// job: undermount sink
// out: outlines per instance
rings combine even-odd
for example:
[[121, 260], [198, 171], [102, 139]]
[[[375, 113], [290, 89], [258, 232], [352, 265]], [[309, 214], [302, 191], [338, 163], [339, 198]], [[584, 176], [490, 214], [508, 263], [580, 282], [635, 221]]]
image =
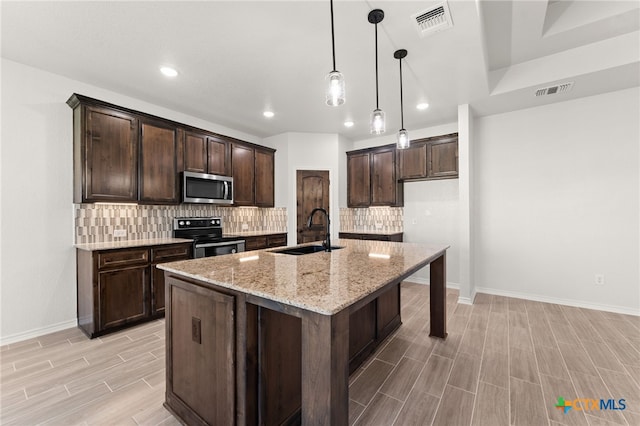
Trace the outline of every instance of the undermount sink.
[[[301, 255], [314, 253], [318, 252], [325, 251], [325, 247], [321, 245], [310, 245], [308, 246], [299, 246], [278, 250], [272, 251], [275, 253], [287, 254], [292, 255]], [[331, 250], [335, 250], [343, 248], [342, 246], [331, 246]]]

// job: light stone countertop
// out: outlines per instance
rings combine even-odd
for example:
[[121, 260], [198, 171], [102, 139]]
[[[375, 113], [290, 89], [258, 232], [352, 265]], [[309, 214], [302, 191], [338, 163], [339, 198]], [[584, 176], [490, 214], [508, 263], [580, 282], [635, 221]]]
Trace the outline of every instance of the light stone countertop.
[[299, 308], [327, 315], [335, 314], [387, 284], [407, 277], [440, 256], [449, 246], [358, 240], [340, 239], [332, 243], [345, 248], [328, 252], [321, 252], [299, 256], [277, 253], [281, 248], [252, 251], [234, 254], [160, 264], [159, 268], [179, 275]]
[[192, 243], [193, 239], [173, 238], [156, 238], [152, 239], [126, 240], [118, 241], [104, 242], [80, 244], [73, 245], [78, 249], [89, 251], [105, 250], [114, 249], [129, 248], [149, 246], [185, 243]]

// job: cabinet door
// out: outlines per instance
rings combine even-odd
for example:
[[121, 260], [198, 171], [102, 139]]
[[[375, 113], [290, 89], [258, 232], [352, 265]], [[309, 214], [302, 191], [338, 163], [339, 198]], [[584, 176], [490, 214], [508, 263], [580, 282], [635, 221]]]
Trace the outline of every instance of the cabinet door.
[[423, 178], [427, 178], [427, 147], [426, 143], [412, 145], [410, 148], [398, 150], [399, 172], [399, 179]]
[[255, 177], [254, 172], [254, 149], [239, 145], [233, 144], [231, 150], [232, 176], [234, 179], [234, 204], [240, 206], [253, 206], [255, 201], [254, 190]]
[[86, 107], [86, 136], [82, 158], [84, 159], [83, 170], [83, 182], [82, 201], [86, 202], [105, 201], [117, 202], [122, 201], [137, 201], [137, 120], [134, 116], [104, 108]]
[[191, 256], [191, 244], [174, 244], [176, 245], [155, 247], [151, 249], [153, 263], [151, 277], [151, 301], [150, 312], [152, 316], [164, 314], [165, 309], [165, 288], [164, 271], [155, 267], [160, 263], [189, 259]]
[[149, 266], [145, 265], [108, 271], [98, 272], [99, 320], [100, 330], [123, 325], [130, 322], [144, 319], [149, 314]]
[[371, 200], [370, 177], [370, 158], [368, 153], [348, 155], [347, 163], [348, 173], [348, 207], [366, 207], [370, 205]]
[[141, 126], [141, 132], [140, 147], [141, 151], [140, 160], [140, 201], [169, 204], [178, 204], [178, 189], [177, 150], [177, 129], [173, 127], [167, 127], [163, 125], [144, 121]]
[[[236, 373], [236, 349], [235, 298], [231, 296], [191, 284], [183, 284], [178, 280], [172, 278], [169, 282], [171, 291], [168, 299], [171, 315], [167, 315], [167, 399], [179, 398], [189, 411], [199, 414], [197, 424], [224, 425], [235, 425]], [[238, 339], [245, 338], [239, 335]]]
[[255, 205], [261, 207], [274, 207], [274, 153], [266, 151], [256, 150], [255, 153]]
[[207, 173], [207, 136], [191, 132], [185, 132], [184, 157], [184, 170], [186, 171], [202, 173]]
[[227, 166], [228, 162], [227, 158], [228, 156], [228, 143], [220, 138], [210, 137], [208, 139], [208, 167], [207, 172], [212, 174], [221, 175], [229, 175], [229, 171]]
[[457, 138], [438, 141], [429, 142], [427, 146], [428, 170], [428, 178], [453, 178], [458, 177], [458, 143]]
[[371, 153], [372, 162], [371, 185], [371, 205], [396, 205], [397, 186], [396, 173], [395, 148]]

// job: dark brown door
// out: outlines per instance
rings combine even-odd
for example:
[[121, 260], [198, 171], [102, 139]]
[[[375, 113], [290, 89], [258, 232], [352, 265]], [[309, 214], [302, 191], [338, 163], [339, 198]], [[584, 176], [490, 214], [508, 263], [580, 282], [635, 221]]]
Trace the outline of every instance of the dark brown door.
[[149, 266], [144, 265], [110, 271], [100, 272], [98, 278], [100, 313], [99, 325], [101, 330], [121, 325], [145, 318], [148, 314], [149, 300]]
[[428, 150], [427, 154], [428, 162], [428, 177], [433, 178], [458, 177], [458, 145], [457, 136], [454, 138], [450, 138], [428, 143]]
[[185, 162], [184, 170], [192, 172], [207, 173], [207, 138], [205, 135], [189, 132], [185, 132], [184, 149], [184, 164]]
[[362, 154], [357, 154], [349, 155], [347, 160], [348, 178], [348, 207], [368, 207], [371, 202], [370, 173], [370, 158], [367, 152]]
[[253, 206], [255, 200], [254, 193], [255, 173], [254, 160], [254, 149], [239, 145], [233, 144], [231, 150], [232, 174], [234, 181], [234, 204], [240, 206]]
[[255, 205], [261, 207], [274, 207], [274, 154], [271, 152], [263, 151], [256, 149], [255, 154]]
[[427, 143], [422, 143], [420, 144], [414, 144], [409, 148], [397, 151], [398, 153], [398, 157], [400, 174], [399, 179], [416, 178], [427, 178]]
[[395, 148], [371, 153], [372, 172], [371, 175], [371, 205], [396, 205], [396, 189], [397, 183], [395, 169], [396, 169], [395, 152]]
[[137, 121], [135, 117], [109, 109], [87, 107], [86, 122], [87, 133], [85, 150], [84, 181], [84, 201], [137, 201]]
[[324, 215], [319, 212], [314, 216], [313, 222], [311, 228], [307, 228], [307, 220], [312, 210], [317, 207], [323, 208], [329, 213], [329, 171], [317, 171], [297, 170], [297, 244], [315, 241], [320, 241], [325, 239], [326, 231], [325, 232], [326, 221]]
[[177, 149], [177, 129], [149, 122], [142, 122], [141, 129], [140, 149], [141, 151], [140, 170], [140, 202], [168, 203], [178, 203], [178, 192]]
[[229, 175], [227, 164], [228, 143], [221, 139], [214, 137], [208, 137], [208, 173], [219, 175]]

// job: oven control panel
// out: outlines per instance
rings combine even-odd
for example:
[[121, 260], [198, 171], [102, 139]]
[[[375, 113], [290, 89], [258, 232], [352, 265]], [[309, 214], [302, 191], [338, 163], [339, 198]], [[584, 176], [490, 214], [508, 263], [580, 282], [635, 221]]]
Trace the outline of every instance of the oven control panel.
[[181, 229], [187, 229], [210, 228], [222, 228], [222, 219], [219, 217], [184, 217], [182, 218], [174, 218], [174, 222], [173, 227], [174, 230]]

